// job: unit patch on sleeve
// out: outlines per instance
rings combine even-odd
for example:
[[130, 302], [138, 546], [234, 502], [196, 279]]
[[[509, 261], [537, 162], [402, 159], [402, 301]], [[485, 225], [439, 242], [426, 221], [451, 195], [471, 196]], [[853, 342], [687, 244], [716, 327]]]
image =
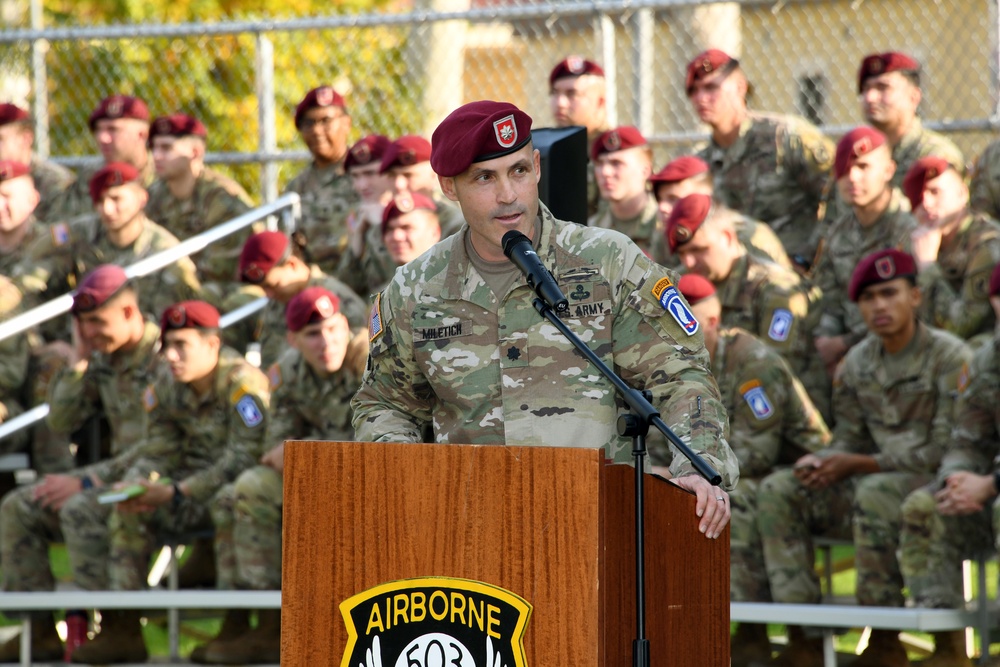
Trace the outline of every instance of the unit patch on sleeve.
[[758, 420], [766, 420], [774, 414], [774, 408], [764, 388], [759, 380], [754, 379], [743, 384], [739, 389], [751, 411]]
[[774, 309], [772, 319], [768, 331], [768, 336], [773, 340], [779, 342], [783, 342], [787, 340], [790, 334], [794, 321], [794, 317], [790, 311], [782, 308]]
[[678, 323], [688, 336], [694, 335], [699, 330], [699, 323], [687, 306], [677, 289], [668, 278], [660, 278], [652, 288], [652, 294], [658, 300], [660, 304]]
[[250, 395], [243, 395], [236, 404], [236, 408], [237, 412], [244, 423], [248, 428], [252, 428], [260, 424], [263, 420], [263, 415], [252, 396]]

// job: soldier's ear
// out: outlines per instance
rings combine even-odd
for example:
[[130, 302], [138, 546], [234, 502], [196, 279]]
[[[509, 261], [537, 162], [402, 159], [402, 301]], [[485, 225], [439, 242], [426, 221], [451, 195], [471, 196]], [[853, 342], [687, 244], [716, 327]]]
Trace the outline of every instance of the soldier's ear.
[[453, 201], [458, 201], [457, 191], [455, 187], [455, 177], [448, 177], [438, 176], [439, 183], [443, 192], [447, 198]]

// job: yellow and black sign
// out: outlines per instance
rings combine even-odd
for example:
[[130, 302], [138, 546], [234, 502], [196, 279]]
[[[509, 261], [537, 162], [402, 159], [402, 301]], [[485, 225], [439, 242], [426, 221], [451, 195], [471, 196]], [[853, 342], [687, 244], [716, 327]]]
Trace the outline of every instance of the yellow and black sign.
[[528, 602], [507, 590], [482, 582], [456, 578], [427, 577], [384, 583], [345, 600], [340, 606], [348, 633], [348, 641], [340, 667], [496, 667], [526, 667], [523, 645], [523, 637], [532, 609]]

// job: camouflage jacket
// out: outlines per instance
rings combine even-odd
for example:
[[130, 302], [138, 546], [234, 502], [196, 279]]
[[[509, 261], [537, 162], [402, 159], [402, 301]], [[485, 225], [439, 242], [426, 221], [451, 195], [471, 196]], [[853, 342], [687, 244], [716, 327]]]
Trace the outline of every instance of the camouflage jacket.
[[[29, 361], [31, 353], [28, 334], [22, 333], [0, 340], [0, 424], [18, 415], [23, 411], [21, 401], [23, 388], [28, 376]], [[20, 292], [8, 278], [0, 276], [0, 322], [20, 314], [22, 297]], [[25, 437], [17, 438], [17, 447], [10, 449], [0, 449], [0, 451], [18, 451], [26, 441]], [[0, 447], [12, 446], [10, 442], [0, 441]]]
[[382, 238], [380, 220], [365, 220], [356, 208], [348, 214], [347, 223], [351, 233], [359, 236], [358, 243], [349, 243], [342, 257], [335, 276], [367, 301], [369, 296], [380, 292], [388, 283], [397, 268], [386, 248]]
[[1000, 219], [1000, 141], [995, 141], [986, 147], [975, 163], [972, 174], [970, 186], [970, 202], [973, 210], [980, 212], [994, 219]]
[[800, 382], [783, 358], [749, 332], [736, 328], [720, 330], [712, 366], [730, 421], [730, 443], [739, 460], [741, 479], [762, 478], [780, 464], [790, 464], [806, 453], [818, 451], [830, 443], [830, 431]]
[[[166, 182], [158, 179], [149, 186], [149, 199], [144, 211], [148, 218], [167, 230], [181, 240], [185, 240], [241, 215], [254, 207], [251, 198], [237, 182], [206, 167], [196, 180], [194, 189], [190, 198], [183, 200], [176, 198], [170, 191]], [[254, 230], [249, 227], [239, 232], [228, 236], [215, 242], [205, 250], [193, 256], [199, 277], [203, 282], [234, 282], [237, 276], [239, 255], [246, 240]]]
[[947, 332], [918, 323], [914, 338], [905, 349], [892, 356], [886, 354], [881, 339], [872, 333], [847, 353], [834, 385], [834, 438], [830, 450], [872, 455], [882, 470], [934, 474], [950, 442], [951, 430], [955, 422], [955, 405], [963, 369], [972, 356], [964, 342]]
[[[80, 372], [70, 368], [64, 369], [50, 386], [48, 401], [51, 409], [47, 419], [50, 429], [59, 433], [71, 433], [81, 427], [89, 417], [100, 413], [106, 418], [110, 427], [112, 457], [118, 456], [143, 439], [147, 429], [147, 415], [142, 402], [143, 391], [155, 378], [159, 365], [160, 327], [152, 322], [146, 322], [142, 338], [134, 349], [106, 355], [98, 353], [92, 355], [85, 371]], [[74, 472], [78, 477], [88, 476], [110, 483], [116, 481], [123, 471], [109, 460], [96, 463]]]
[[19, 245], [12, 251], [8, 253], [0, 252], [0, 276], [9, 278], [14, 276], [15, 268], [24, 258], [29, 248], [35, 243], [38, 238], [43, 237], [49, 234], [49, 226], [41, 223], [33, 215], [24, 223], [28, 226], [26, 234]]
[[869, 227], [863, 227], [852, 209], [830, 226], [818, 252], [818, 258], [812, 274], [812, 281], [822, 292], [819, 325], [814, 333], [818, 336], [847, 336], [852, 346], [867, 335], [867, 329], [856, 304], [850, 301], [847, 292], [851, 277], [859, 261], [871, 253], [888, 248], [896, 248], [907, 252], [911, 252], [911, 233], [916, 227], [916, 221], [902, 204], [904, 200], [899, 190], [894, 189], [889, 205], [879, 218]]
[[297, 192], [301, 198], [301, 217], [298, 228], [307, 238], [308, 259], [329, 274], [335, 272], [348, 242], [346, 220], [348, 213], [360, 202], [341, 161], [328, 167], [318, 168], [312, 162], [286, 185], [286, 192]]
[[[373, 305], [370, 319], [371, 353], [363, 384], [352, 404], [357, 440], [421, 442], [420, 424], [432, 421], [436, 441], [455, 443], [603, 447], [611, 460], [630, 462], [631, 442], [614, 432], [621, 405], [612, 388], [533, 307], [534, 294], [520, 275], [503, 299], [498, 299], [471, 262], [461, 233], [434, 246], [428, 253], [401, 268]], [[541, 205], [537, 253], [552, 272], [572, 305], [564, 319], [603, 360], [633, 386], [649, 389], [664, 421], [722, 474], [724, 487], [732, 488], [738, 478], [738, 464], [726, 440], [727, 422], [698, 327], [675, 288], [676, 275], [650, 261], [632, 242], [619, 232], [589, 228], [557, 220]], [[692, 473], [691, 465], [678, 454], [670, 467], [674, 476]]]
[[149, 423], [146, 439], [121, 456], [128, 465], [124, 480], [144, 477], [151, 471], [185, 484], [192, 500], [206, 503], [225, 484], [233, 481], [244, 470], [257, 464], [259, 457], [267, 450], [265, 436], [268, 426], [269, 395], [266, 376], [233, 350], [223, 346], [214, 375], [214, 385], [206, 396], [198, 397], [189, 385], [175, 382], [168, 372], [164, 372], [144, 391], [143, 400]]
[[981, 214], [974, 214], [967, 217], [961, 224], [955, 236], [942, 242], [936, 262], [919, 273], [918, 282], [924, 293], [921, 313], [924, 320], [930, 324], [947, 330], [964, 339], [993, 331], [995, 317], [989, 301], [989, 278], [994, 267], [1000, 260], [1000, 223]]
[[665, 230], [661, 222], [657, 203], [652, 194], [648, 194], [646, 204], [642, 212], [630, 220], [620, 220], [614, 217], [609, 206], [604, 207], [600, 212], [588, 220], [588, 226], [616, 230], [626, 235], [650, 258], [661, 265], [668, 266], [672, 259], [665, 237]]
[[[94, 206], [90, 195], [89, 186], [91, 178], [106, 164], [102, 161], [98, 164], [79, 170], [76, 180], [69, 185], [53, 203], [47, 212], [48, 220], [55, 221], [71, 220], [81, 215], [94, 213]], [[142, 176], [141, 181], [142, 185], [148, 188], [155, 179], [155, 169], [152, 157], [148, 155], [145, 165], [141, 171]]]
[[271, 417], [267, 432], [266, 442], [269, 448], [288, 440], [316, 440], [351, 441], [355, 438], [351, 420], [350, 400], [360, 385], [360, 379], [343, 370], [326, 377], [319, 376], [296, 349], [289, 349], [268, 370], [271, 398]]
[[713, 141], [698, 154], [709, 164], [714, 179], [715, 197], [728, 206], [769, 225], [777, 234], [789, 255], [797, 254], [810, 260], [815, 252], [814, 242], [818, 211], [832, 170], [834, 146], [817, 128], [800, 117], [750, 112], [740, 129], [740, 137], [726, 150]]
[[915, 118], [909, 130], [902, 138], [898, 144], [892, 147], [892, 157], [897, 166], [896, 171], [891, 182], [894, 187], [901, 188], [905, 175], [918, 159], [928, 156], [935, 156], [944, 158], [963, 175], [966, 170], [965, 159], [960, 149], [952, 142], [941, 134], [924, 128], [920, 119]]
[[30, 172], [37, 190], [40, 196], [40, 201], [34, 212], [35, 217], [43, 222], [49, 222], [53, 220], [51, 213], [58, 203], [63, 193], [74, 183], [75, 177], [71, 171], [53, 162], [33, 156], [30, 163]]

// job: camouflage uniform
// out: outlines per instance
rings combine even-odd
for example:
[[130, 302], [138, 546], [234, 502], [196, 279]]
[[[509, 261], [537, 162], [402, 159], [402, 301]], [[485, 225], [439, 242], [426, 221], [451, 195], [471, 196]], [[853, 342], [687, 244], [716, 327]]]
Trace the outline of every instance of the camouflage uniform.
[[899, 143], [892, 147], [892, 157], [898, 167], [891, 182], [892, 187], [901, 188], [905, 175], [918, 159], [928, 156], [936, 156], [946, 159], [961, 175], [966, 172], [965, 159], [960, 149], [952, 142], [941, 134], [924, 128], [919, 118], [915, 118], [909, 130], [901, 139]]
[[46, 236], [49, 233], [47, 225], [40, 223], [33, 214], [25, 223], [28, 227], [26, 234], [19, 245], [12, 251], [8, 253], [0, 252], [0, 276], [9, 278], [14, 276], [15, 268], [23, 259], [27, 251], [34, 243], [38, 238]]
[[981, 214], [971, 214], [962, 222], [953, 238], [942, 242], [936, 263], [918, 273], [918, 283], [925, 294], [920, 315], [928, 324], [945, 329], [965, 339], [994, 330], [995, 317], [988, 298], [989, 278], [994, 266], [1000, 261], [1000, 224]]
[[[285, 333], [287, 329], [285, 319], [285, 304], [275, 300], [270, 300], [261, 312], [259, 323], [259, 340], [261, 347], [262, 366], [266, 367], [277, 361], [287, 348]], [[348, 320], [353, 332], [364, 328], [367, 321], [367, 304], [363, 300], [342, 282], [326, 274], [317, 265], [311, 265], [309, 281], [303, 287], [321, 286], [329, 290], [340, 298], [340, 310]]]
[[335, 276], [368, 302], [370, 296], [381, 291], [388, 283], [397, 268], [383, 241], [381, 231], [381, 221], [360, 220], [358, 210], [349, 213], [347, 227], [364, 226], [353, 233], [363, 235], [360, 243], [349, 243]]
[[36, 156], [32, 156], [30, 163], [30, 172], [37, 190], [40, 196], [40, 200], [34, 212], [35, 217], [44, 222], [52, 222], [51, 212], [55, 207], [63, 192], [73, 184], [75, 177], [71, 171], [53, 162], [40, 159]]
[[[31, 352], [26, 334], [19, 334], [0, 341], [0, 425], [22, 413], [22, 389], [27, 380]], [[8, 279], [0, 276], [0, 322], [19, 314], [22, 296], [19, 291]], [[24, 451], [28, 445], [28, 430], [24, 429], [18, 433], [0, 441], [0, 454]]]
[[[82, 215], [94, 212], [94, 206], [89, 189], [90, 179], [106, 164], [101, 163], [79, 171], [76, 180], [68, 187], [62, 193], [48, 211], [48, 220], [71, 220]], [[155, 179], [155, 169], [152, 157], [148, 156], [144, 167], [140, 169], [141, 177], [139, 181], [147, 189]]]
[[913, 492], [903, 504], [903, 528], [900, 540], [900, 566], [914, 603], [923, 607], [957, 608], [963, 605], [961, 561], [993, 547], [994, 535], [1000, 534], [1000, 496], [982, 511], [962, 516], [944, 516], [938, 513], [933, 494], [951, 474], [960, 471], [988, 474], [995, 469], [1000, 440], [1000, 338], [995, 338], [977, 351], [970, 365], [970, 379], [961, 387], [951, 437], [951, 448], [944, 454], [935, 485]]
[[614, 217], [609, 207], [605, 207], [597, 214], [588, 220], [588, 226], [606, 229], [613, 229], [626, 235], [652, 260], [664, 266], [670, 266], [671, 258], [664, 234], [665, 230], [659, 215], [658, 205], [654, 196], [649, 194], [643, 211], [637, 216], [629, 220], [620, 220]]
[[[760, 535], [756, 526], [757, 489], [762, 479], [780, 465], [788, 465], [806, 453], [818, 451], [830, 442], [830, 433], [824, 421], [784, 359], [753, 335], [740, 328], [720, 329], [712, 366], [730, 421], [730, 442], [739, 461], [740, 483], [730, 495], [732, 510], [730, 541], [731, 545], [731, 599], [738, 601], [771, 601], [763, 558]], [[659, 464], [655, 453], [651, 451], [655, 464]]]
[[333, 273], [337, 268], [342, 254], [347, 246], [348, 238], [346, 219], [349, 212], [360, 201], [341, 162], [319, 169], [312, 162], [286, 185], [286, 192], [297, 192], [301, 198], [301, 216], [299, 228], [306, 236], [309, 261], [316, 263], [326, 272]]
[[[120, 249], [112, 245], [99, 219], [94, 214], [76, 219], [72, 224], [58, 223], [50, 227], [48, 234], [40, 238], [27, 250], [25, 258], [15, 270], [16, 277], [26, 293], [36, 295], [36, 298], [52, 298], [72, 290], [87, 272], [101, 264], [115, 264], [124, 267], [178, 244], [177, 237], [145, 217], [142, 231], [131, 245]], [[148, 314], [156, 319], [168, 305], [197, 297], [201, 289], [194, 265], [189, 258], [183, 258], [174, 264], [138, 280], [137, 285], [140, 303]]]
[[895, 248], [910, 253], [911, 235], [917, 224], [905, 205], [900, 190], [894, 189], [888, 207], [872, 225], [866, 228], [861, 225], [852, 208], [829, 227], [818, 252], [818, 259], [812, 274], [812, 283], [822, 291], [819, 309], [821, 314], [818, 326], [814, 333], [818, 336], [846, 336], [850, 347], [867, 336], [867, 329], [857, 306], [847, 297], [847, 289], [858, 262], [867, 255], [882, 249]]
[[266, 377], [233, 350], [223, 347], [214, 374], [214, 386], [208, 395], [199, 398], [189, 385], [175, 382], [166, 372], [148, 387], [143, 398], [149, 421], [148, 436], [139, 446], [130, 451], [130, 467], [123, 476], [124, 480], [144, 478], [154, 471], [187, 487], [188, 495], [176, 504], [162, 506], [152, 513], [143, 515], [113, 512], [109, 521], [110, 548], [109, 563], [109, 581], [111, 590], [136, 590], [144, 587], [148, 558], [156, 540], [158, 529], [174, 532], [209, 526], [209, 503], [220, 488], [254, 465], [263, 452], [269, 397]]
[[[213, 503], [212, 515], [216, 530], [215, 540], [219, 588], [280, 589], [281, 575], [282, 494], [283, 490], [282, 473], [266, 466], [256, 466], [242, 473], [233, 485], [228, 485]], [[289, 349], [268, 371], [272, 411], [265, 441], [267, 447], [274, 447], [287, 440], [314, 440], [353, 441], [354, 433], [351, 424], [350, 400], [361, 381], [345, 370], [326, 377], [319, 377], [297, 350]]]
[[[167, 230], [182, 241], [195, 236], [243, 214], [253, 207], [252, 199], [237, 182], [206, 167], [196, 179], [194, 189], [190, 198], [183, 200], [176, 198], [170, 191], [167, 183], [161, 180], [154, 181], [148, 188], [149, 199], [144, 211], [148, 218]], [[193, 257], [201, 281], [207, 283], [222, 283], [217, 289], [223, 294], [239, 286], [236, 282], [239, 255], [245, 242], [253, 230], [247, 228], [217, 241], [208, 248]]]
[[819, 583], [814, 568], [813, 533], [843, 537], [853, 536], [856, 553], [858, 602], [863, 605], [903, 606], [902, 581], [896, 554], [901, 526], [901, 506], [906, 495], [930, 481], [948, 445], [953, 422], [955, 398], [960, 375], [971, 354], [963, 342], [950, 334], [918, 323], [914, 339], [898, 354], [887, 356], [878, 337], [871, 334], [847, 353], [834, 392], [834, 406], [837, 418], [830, 452], [846, 452], [873, 456], [881, 472], [849, 478], [818, 492], [805, 489], [790, 470], [777, 471], [763, 480], [758, 491], [758, 523], [773, 600], [786, 603], [819, 603]]
[[788, 254], [811, 260], [814, 253], [818, 211], [832, 169], [834, 146], [817, 128], [799, 117], [751, 112], [741, 126], [739, 138], [728, 148], [724, 149], [713, 142], [697, 154], [709, 164], [713, 176], [715, 197], [728, 206], [771, 226], [781, 240]]
[[[53, 590], [54, 582], [48, 560], [49, 544], [61, 541], [66, 543], [74, 583], [85, 590], [107, 589], [108, 530], [107, 523], [112, 506], [98, 503], [97, 496], [107, 489], [84, 490], [69, 499], [59, 512], [43, 507], [33, 499], [34, 486], [20, 488], [7, 496], [0, 507], [0, 521], [6, 590]], [[89, 416], [99, 413], [107, 416], [111, 429], [112, 458], [72, 471], [77, 478], [87, 477], [108, 485], [121, 479], [129, 460], [129, 449], [140, 446], [148, 424], [141, 400], [143, 390], [152, 380], [157, 369], [160, 329], [155, 324], [146, 323], [142, 339], [134, 349], [106, 355], [94, 353], [85, 372], [67, 370], [58, 377], [51, 388], [49, 422], [53, 430], [67, 432], [77, 429]]]
[[747, 249], [750, 254], [761, 259], [775, 263], [787, 269], [792, 269], [793, 265], [781, 241], [770, 226], [743, 215], [736, 215], [733, 220], [733, 224], [737, 238]]
[[[603, 447], [609, 459], [621, 462], [631, 461], [631, 442], [614, 431], [620, 405], [612, 389], [533, 308], [534, 293], [519, 275], [503, 298], [497, 298], [469, 257], [463, 232], [436, 245], [418, 261], [405, 265], [377, 298], [370, 317], [371, 352], [362, 387], [352, 402], [357, 440], [421, 442], [421, 423], [432, 422], [436, 442], [453, 443]], [[657, 299], [676, 276], [650, 261], [627, 237], [611, 230], [598, 230], [558, 220], [541, 204], [537, 252], [570, 298], [570, 314], [564, 318], [603, 359], [633, 385], [650, 389], [665, 421], [721, 473], [726, 489], [734, 487], [739, 475], [735, 458], [726, 441], [727, 423], [717, 386], [709, 373], [703, 339], [677, 311], [666, 311]], [[670, 467], [674, 477], [693, 473], [690, 464], [678, 454]], [[561, 388], [558, 393], [538, 391], [542, 387]]]
[[989, 145], [977, 159], [973, 169], [970, 186], [970, 202], [973, 210], [980, 212], [994, 219], [1000, 219], [1000, 141], [995, 141]]

